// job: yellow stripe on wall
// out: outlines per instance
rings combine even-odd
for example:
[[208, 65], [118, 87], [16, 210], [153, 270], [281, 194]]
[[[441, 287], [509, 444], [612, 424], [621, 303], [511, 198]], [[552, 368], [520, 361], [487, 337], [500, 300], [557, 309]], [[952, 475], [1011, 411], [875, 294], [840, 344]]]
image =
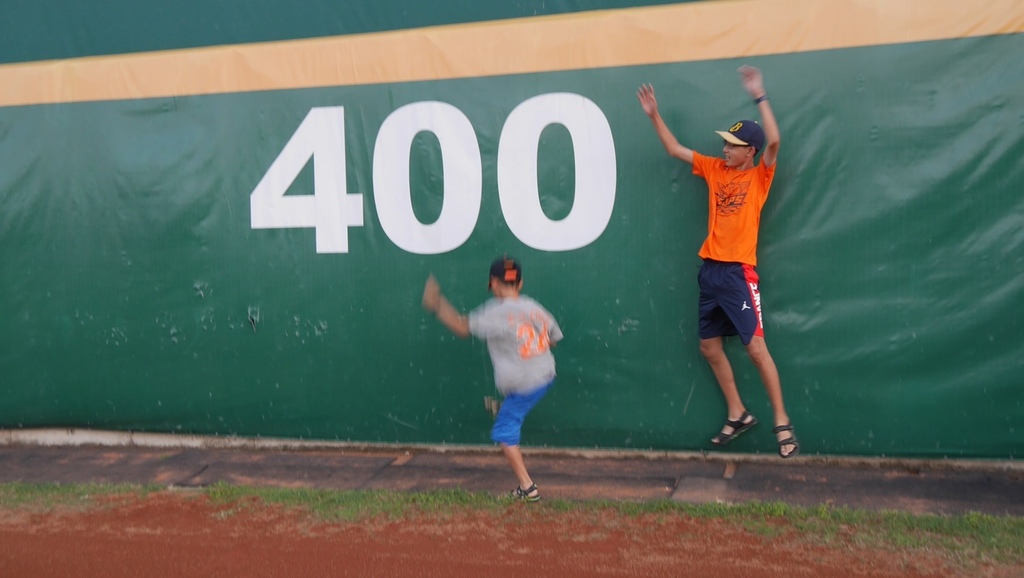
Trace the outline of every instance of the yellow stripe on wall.
[[0, 65], [0, 106], [129, 99], [419, 81], [720, 59], [993, 35], [1024, 33], [1024, 0], [719, 0], [675, 5], [592, 12], [324, 38]]

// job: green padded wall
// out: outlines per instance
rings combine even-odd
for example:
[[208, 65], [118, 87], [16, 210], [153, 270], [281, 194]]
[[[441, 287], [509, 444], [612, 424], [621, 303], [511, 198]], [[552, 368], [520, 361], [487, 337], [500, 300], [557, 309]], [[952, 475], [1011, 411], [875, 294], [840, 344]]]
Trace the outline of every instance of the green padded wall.
[[[490, 421], [481, 399], [495, 392], [484, 344], [456, 339], [418, 306], [424, 280], [432, 272], [454, 303], [465, 311], [485, 301], [486, 267], [494, 257], [508, 251], [525, 263], [525, 290], [556, 315], [567, 338], [556, 348], [559, 381], [526, 423], [524, 445], [701, 450], [724, 418], [724, 403], [697, 345], [697, 250], [707, 230], [704, 183], [664, 153], [634, 95], [641, 82], [654, 83], [665, 119], [683, 142], [709, 155], [720, 153], [715, 131], [757, 113], [736, 77], [743, 62], [761, 66], [784, 137], [778, 171], [763, 217], [759, 252], [767, 341], [779, 368], [789, 411], [807, 453], [839, 455], [1016, 458], [1023, 445], [1024, 167], [1024, 34], [1010, 34], [475, 77], [137, 98], [27, 103], [0, 108], [0, 428], [66, 427], [375, 442], [487, 444]], [[89, 25], [57, 47], [37, 35], [6, 36], [5, 71], [37, 60], [404, 29], [525, 16], [514, 10], [466, 13], [456, 1], [432, 15], [416, 15], [413, 2], [392, 1], [394, 14], [341, 15], [332, 4], [309, 2], [314, 19], [288, 22], [279, 33], [251, 14], [223, 31], [206, 19], [195, 34], [160, 28], [156, 3], [141, 26], [119, 20], [117, 35]], [[771, 415], [762, 386], [738, 342], [727, 344], [746, 403], [767, 425]], [[774, 452], [768, 425], [734, 444], [736, 451]], [[619, 9], [626, 3], [566, 4], [547, 11], [567, 20], [596, 8]], [[41, 27], [49, 14], [26, 4], [19, 13], [24, 21]], [[238, 3], [211, 3], [214, 21]]]

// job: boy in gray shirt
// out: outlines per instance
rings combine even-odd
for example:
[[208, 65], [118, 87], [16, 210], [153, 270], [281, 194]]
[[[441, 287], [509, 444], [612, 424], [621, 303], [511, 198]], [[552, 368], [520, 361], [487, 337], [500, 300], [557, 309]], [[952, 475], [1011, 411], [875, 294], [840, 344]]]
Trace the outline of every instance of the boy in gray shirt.
[[521, 264], [505, 256], [496, 260], [491, 265], [488, 286], [494, 297], [466, 315], [457, 311], [441, 293], [439, 285], [433, 275], [429, 276], [424, 290], [423, 305], [457, 336], [464, 338], [472, 336], [486, 341], [494, 370], [496, 387], [504, 397], [491, 433], [492, 440], [499, 444], [519, 483], [518, 487], [510, 493], [511, 497], [531, 502], [540, 500], [539, 492], [526, 469], [519, 446], [522, 423], [530, 411], [548, 391], [555, 378], [555, 362], [550, 348], [564, 336], [553, 316], [536, 301], [520, 293], [523, 284]]

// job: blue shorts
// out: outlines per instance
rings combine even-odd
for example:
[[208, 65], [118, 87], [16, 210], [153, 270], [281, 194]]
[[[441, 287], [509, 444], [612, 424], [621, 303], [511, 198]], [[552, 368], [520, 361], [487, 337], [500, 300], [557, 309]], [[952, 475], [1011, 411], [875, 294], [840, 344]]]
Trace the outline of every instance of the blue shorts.
[[522, 425], [526, 417], [536, 404], [542, 399], [554, 382], [551, 381], [538, 389], [525, 394], [509, 393], [504, 397], [491, 432], [491, 439], [496, 443], [512, 446], [519, 446]]
[[712, 260], [705, 260], [698, 274], [698, 280], [700, 288], [699, 309], [699, 331], [701, 339], [738, 335], [744, 345], [748, 345], [754, 336], [764, 337], [761, 298], [758, 287], [759, 278], [754, 268], [746, 264], [721, 262]]

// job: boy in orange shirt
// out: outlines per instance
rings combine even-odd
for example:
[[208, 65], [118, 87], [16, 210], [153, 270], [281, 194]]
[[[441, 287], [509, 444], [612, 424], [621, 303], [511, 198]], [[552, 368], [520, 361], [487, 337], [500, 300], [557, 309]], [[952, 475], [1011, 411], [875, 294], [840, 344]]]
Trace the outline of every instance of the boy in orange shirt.
[[[780, 141], [780, 131], [765, 93], [761, 71], [753, 67], [744, 66], [739, 69], [742, 85], [753, 98], [762, 119], [763, 127], [754, 121], [742, 119], [726, 131], [715, 131], [724, 139], [723, 158], [706, 157], [680, 144], [660, 116], [653, 86], [643, 84], [637, 93], [642, 109], [649, 117], [663, 146], [670, 155], [693, 165], [693, 173], [706, 179], [709, 195], [708, 234], [698, 254], [704, 261], [698, 276], [700, 291], [700, 350], [708, 362], [725, 397], [728, 414], [724, 427], [711, 440], [714, 445], [724, 446], [756, 424], [757, 420], [745, 407], [739, 395], [731, 365], [724, 352], [722, 337], [738, 334], [766, 388], [773, 410], [779, 455], [786, 459], [798, 454], [801, 449], [784, 406], [779, 375], [764, 339], [761, 298], [756, 270], [756, 252], [760, 215], [773, 180]], [[763, 150], [760, 164], [755, 164], [755, 155]]]

